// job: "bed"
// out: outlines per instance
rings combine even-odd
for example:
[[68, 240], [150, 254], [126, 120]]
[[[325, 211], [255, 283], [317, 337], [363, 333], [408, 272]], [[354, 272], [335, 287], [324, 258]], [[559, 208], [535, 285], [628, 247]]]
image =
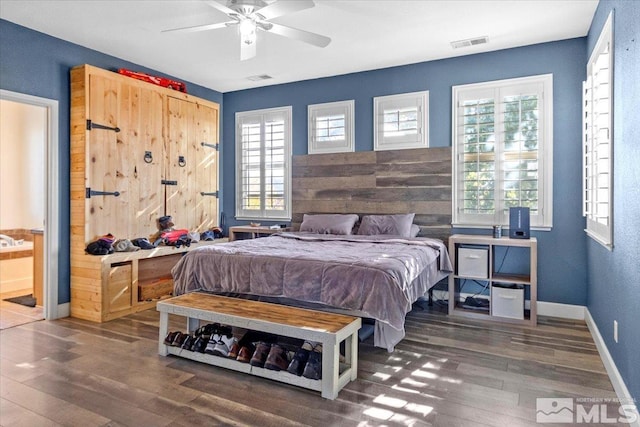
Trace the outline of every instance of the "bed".
[[174, 295], [197, 291], [276, 298], [304, 307], [314, 306], [375, 320], [374, 345], [391, 351], [404, 336], [404, 319], [416, 300], [425, 295], [430, 288], [448, 275], [452, 270], [445, 243], [438, 239], [389, 235], [321, 234], [307, 231], [303, 232], [275, 234], [269, 237], [231, 242], [226, 244], [201, 247], [186, 254], [172, 270], [174, 281]]

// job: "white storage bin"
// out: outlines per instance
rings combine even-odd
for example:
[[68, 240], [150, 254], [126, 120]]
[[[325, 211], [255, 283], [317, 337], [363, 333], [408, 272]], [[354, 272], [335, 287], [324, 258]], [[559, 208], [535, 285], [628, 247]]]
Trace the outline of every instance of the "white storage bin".
[[524, 320], [524, 287], [519, 287], [515, 288], [511, 287], [503, 287], [499, 285], [493, 285], [491, 291], [491, 313], [493, 316]]
[[488, 279], [488, 248], [477, 248], [459, 247], [457, 256], [458, 262], [458, 276], [465, 278]]

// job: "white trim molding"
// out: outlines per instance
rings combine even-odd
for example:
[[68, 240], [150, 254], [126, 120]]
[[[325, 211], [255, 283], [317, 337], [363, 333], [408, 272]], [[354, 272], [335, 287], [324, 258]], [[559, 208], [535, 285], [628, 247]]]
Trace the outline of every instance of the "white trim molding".
[[320, 104], [308, 105], [308, 154], [329, 153], [351, 152], [355, 151], [354, 120], [355, 100], [342, 101]]
[[[603, 363], [607, 373], [611, 381], [617, 396], [620, 401], [628, 404], [633, 402], [633, 398], [630, 393], [622, 377], [619, 372], [602, 336], [601, 335], [597, 326], [588, 309], [585, 306], [585, 321], [590, 331]], [[636, 421], [629, 424], [631, 426], [640, 427], [640, 418], [637, 403], [636, 404], [635, 409]]]
[[583, 171], [582, 188], [583, 202], [583, 215], [586, 219], [586, 234], [591, 238], [609, 250], [613, 250], [613, 145], [614, 141], [613, 118], [614, 111], [613, 104], [614, 84], [613, 9], [607, 19], [587, 64], [587, 79], [583, 83], [583, 124], [582, 159]]
[[429, 147], [429, 91], [416, 92], [374, 97], [374, 151], [419, 148]]
[[585, 320], [585, 306], [567, 304], [548, 302], [538, 301], [537, 306], [537, 311], [538, 315], [555, 317], [567, 319], [580, 320]]
[[531, 228], [551, 229], [553, 225], [553, 74], [544, 74], [518, 78], [452, 86], [452, 166], [453, 174], [452, 197], [452, 223], [454, 227], [464, 227], [501, 225], [508, 227], [510, 207], [523, 206], [531, 208]]
[[[614, 361], [598, 328], [587, 307], [575, 305], [547, 302], [538, 302], [538, 315], [549, 316], [568, 319], [580, 320], [584, 320], [590, 332], [611, 383], [618, 398], [622, 404], [629, 404], [633, 403], [633, 399], [621, 375], [616, 366]], [[640, 427], [640, 418], [636, 402], [635, 412], [636, 416], [636, 420], [628, 425], [635, 427]]]
[[45, 319], [50, 320], [69, 316], [59, 311], [58, 298], [58, 283], [59, 231], [60, 227], [59, 210], [59, 122], [58, 101], [0, 89], [0, 99], [42, 107], [46, 108], [47, 126], [46, 156], [46, 175], [47, 179], [46, 186], [47, 192], [46, 196], [45, 217], [44, 225], [45, 229], [44, 238], [44, 248], [45, 254], [43, 262], [44, 278], [44, 313]]

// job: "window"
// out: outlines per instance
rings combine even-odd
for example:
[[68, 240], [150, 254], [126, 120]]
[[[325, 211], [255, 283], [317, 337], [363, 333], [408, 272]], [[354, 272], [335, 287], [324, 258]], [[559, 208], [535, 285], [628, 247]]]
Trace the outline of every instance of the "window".
[[612, 40], [612, 16], [610, 13], [587, 65], [587, 79], [583, 84], [583, 105], [584, 111], [583, 118], [584, 122], [583, 131], [583, 213], [586, 218], [586, 233], [591, 237], [608, 248], [612, 248], [612, 113], [612, 89], [613, 83]]
[[291, 150], [291, 107], [278, 108], [236, 113], [236, 218], [241, 219], [290, 219], [290, 190], [291, 172], [290, 168]]
[[353, 122], [354, 112], [354, 100], [312, 105], [308, 105], [308, 154], [344, 152], [354, 152], [354, 126]]
[[545, 75], [458, 86], [453, 86], [453, 222], [455, 226], [473, 226], [508, 225], [510, 207], [529, 207], [531, 226], [546, 230], [552, 226], [552, 75]]
[[428, 91], [401, 94], [374, 98], [374, 151], [428, 147]]

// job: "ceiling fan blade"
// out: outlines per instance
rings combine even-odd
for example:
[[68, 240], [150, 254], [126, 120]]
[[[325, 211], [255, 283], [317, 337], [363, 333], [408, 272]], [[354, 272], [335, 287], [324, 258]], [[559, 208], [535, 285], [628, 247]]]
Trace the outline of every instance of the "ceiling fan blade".
[[186, 32], [184, 33], [212, 30], [222, 28], [224, 28], [228, 26], [237, 24], [237, 21], [228, 21], [228, 22], [212, 24], [207, 24], [195, 26], [179, 28], [171, 29], [162, 31], [163, 33], [170, 32]]
[[250, 44], [245, 43], [241, 41], [241, 47], [240, 56], [241, 54], [240, 60], [242, 61], [250, 59], [256, 56], [256, 44], [255, 42]]
[[205, 3], [211, 7], [212, 7], [228, 15], [237, 15], [237, 12], [218, 2], [214, 0], [206, 0]]
[[320, 47], [326, 47], [331, 42], [331, 38], [314, 33], [274, 23], [269, 23], [270, 28], [264, 30], [272, 33], [298, 40]]
[[256, 14], [261, 16], [265, 21], [276, 17], [310, 8], [314, 7], [315, 3], [311, 0], [289, 1], [291, 0], [279, 0], [258, 10]]

